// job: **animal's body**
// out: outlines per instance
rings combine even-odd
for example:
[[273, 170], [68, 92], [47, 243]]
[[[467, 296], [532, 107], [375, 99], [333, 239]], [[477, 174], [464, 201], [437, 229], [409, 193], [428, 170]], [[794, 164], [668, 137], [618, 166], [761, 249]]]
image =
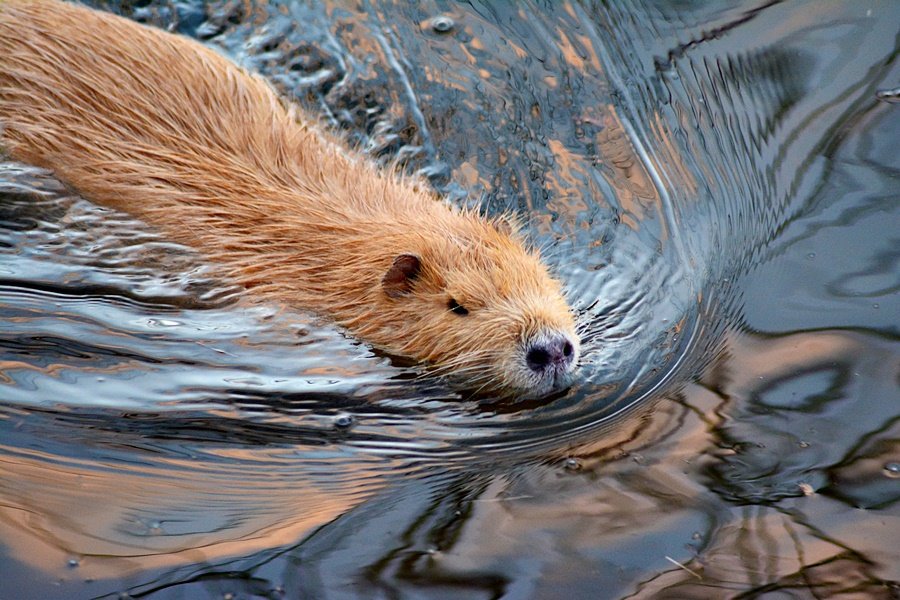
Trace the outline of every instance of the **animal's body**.
[[96, 203], [127, 211], [160, 228], [166, 235], [201, 251], [255, 296], [274, 299], [327, 316], [378, 348], [427, 362], [473, 386], [528, 396], [544, 395], [568, 382], [577, 362], [579, 346], [571, 310], [538, 256], [503, 224], [447, 205], [419, 182], [376, 167], [298, 109], [280, 99], [266, 82], [199, 43], [106, 13], [54, 0], [0, 0], [0, 149], [17, 160], [52, 170], [59, 178]]

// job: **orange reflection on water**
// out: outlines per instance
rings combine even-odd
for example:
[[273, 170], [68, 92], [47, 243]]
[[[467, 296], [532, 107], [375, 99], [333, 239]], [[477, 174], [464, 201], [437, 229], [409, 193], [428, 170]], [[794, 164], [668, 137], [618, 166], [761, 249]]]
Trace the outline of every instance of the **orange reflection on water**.
[[[71, 558], [80, 561], [79, 576], [96, 579], [118, 577], [153, 568], [210, 562], [296, 543], [311, 530], [335, 518], [366, 498], [371, 489], [344, 489], [338, 494], [323, 489], [309, 478], [286, 476], [276, 470], [268, 477], [264, 461], [255, 469], [251, 460], [242, 461], [247, 473], [216, 470], [190, 460], [173, 460], [159, 465], [133, 464], [114, 466], [86, 460], [65, 458], [22, 448], [0, 446], [0, 462], [4, 475], [0, 482], [0, 536], [9, 553], [24, 563], [50, 573], [60, 572]], [[233, 460], [252, 452], [234, 449], [221, 451]], [[367, 481], [364, 467], [358, 469], [360, 481]], [[339, 477], [336, 467], [332, 475]]]

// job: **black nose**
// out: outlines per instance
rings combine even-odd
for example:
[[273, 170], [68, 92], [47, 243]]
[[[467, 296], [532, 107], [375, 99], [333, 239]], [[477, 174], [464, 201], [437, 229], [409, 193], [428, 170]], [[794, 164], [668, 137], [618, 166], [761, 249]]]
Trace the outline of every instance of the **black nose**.
[[529, 368], [536, 372], [542, 372], [548, 368], [567, 369], [573, 361], [575, 352], [572, 342], [566, 336], [558, 336], [534, 342], [528, 349], [526, 355], [526, 362]]

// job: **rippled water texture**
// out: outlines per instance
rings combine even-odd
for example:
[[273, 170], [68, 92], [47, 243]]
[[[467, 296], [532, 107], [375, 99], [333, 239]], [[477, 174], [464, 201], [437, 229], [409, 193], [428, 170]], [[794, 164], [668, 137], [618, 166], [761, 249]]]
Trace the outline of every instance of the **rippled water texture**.
[[594, 3], [362, 3], [294, 4], [162, 2], [102, 4], [111, 10], [201, 39], [264, 75], [382, 162], [420, 173], [454, 202], [519, 213], [567, 288], [586, 338], [582, 377], [567, 394], [541, 402], [504, 403], [462, 396], [418, 367], [391, 361], [315, 318], [280, 307], [254, 304], [214, 273], [199, 252], [170, 243], [139, 222], [81, 199], [44, 172], [8, 161], [0, 166], [0, 600], [107, 598], [758, 598], [892, 598], [900, 594], [900, 313], [899, 4], [890, 0], [782, 2], [635, 2]]

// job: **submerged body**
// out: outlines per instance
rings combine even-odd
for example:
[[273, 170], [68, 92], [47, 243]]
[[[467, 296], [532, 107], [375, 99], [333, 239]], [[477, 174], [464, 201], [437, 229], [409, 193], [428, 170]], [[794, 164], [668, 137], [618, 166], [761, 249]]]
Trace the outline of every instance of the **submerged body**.
[[0, 148], [15, 159], [49, 169], [91, 201], [133, 213], [171, 237], [204, 253], [253, 294], [324, 314], [377, 348], [431, 363], [470, 386], [522, 396], [542, 396], [568, 383], [577, 363], [579, 348], [572, 315], [558, 284], [510, 228], [440, 202], [425, 186], [376, 167], [316, 125], [297, 108], [282, 102], [268, 84], [194, 41], [133, 23], [120, 17], [53, 0], [0, 0]]

